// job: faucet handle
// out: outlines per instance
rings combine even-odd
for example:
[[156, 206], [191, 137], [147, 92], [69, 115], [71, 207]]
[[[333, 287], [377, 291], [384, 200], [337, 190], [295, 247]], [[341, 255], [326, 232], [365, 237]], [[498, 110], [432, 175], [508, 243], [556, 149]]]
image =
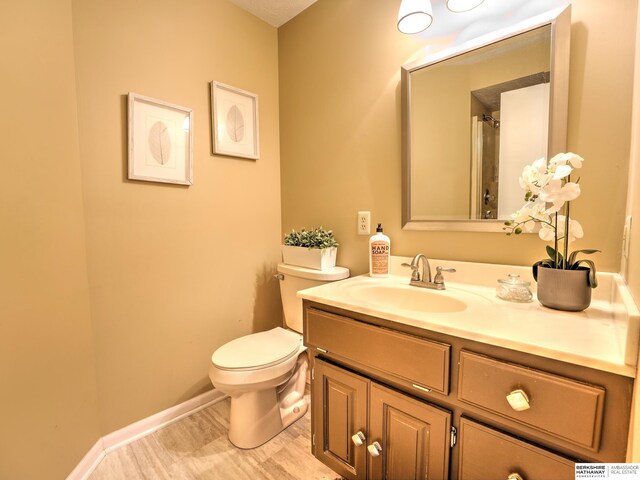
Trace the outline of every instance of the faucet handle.
[[436, 269], [436, 274], [434, 278], [434, 283], [437, 284], [444, 284], [444, 278], [442, 274], [442, 272], [446, 272], [455, 273], [456, 269], [454, 268], [437, 266]]
[[418, 265], [411, 264], [405, 263], [401, 263], [402, 266], [411, 268], [412, 270], [411, 280], [414, 281], [420, 281], [420, 276], [419, 269]]

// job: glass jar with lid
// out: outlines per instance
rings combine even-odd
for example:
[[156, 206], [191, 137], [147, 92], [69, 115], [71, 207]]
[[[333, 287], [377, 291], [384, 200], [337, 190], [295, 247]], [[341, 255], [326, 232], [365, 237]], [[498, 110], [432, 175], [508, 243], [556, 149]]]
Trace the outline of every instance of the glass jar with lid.
[[519, 275], [515, 274], [509, 274], [507, 279], [498, 279], [498, 285], [496, 292], [497, 297], [507, 301], [524, 303], [532, 301], [533, 295], [529, 287], [530, 286], [530, 282], [521, 279]]

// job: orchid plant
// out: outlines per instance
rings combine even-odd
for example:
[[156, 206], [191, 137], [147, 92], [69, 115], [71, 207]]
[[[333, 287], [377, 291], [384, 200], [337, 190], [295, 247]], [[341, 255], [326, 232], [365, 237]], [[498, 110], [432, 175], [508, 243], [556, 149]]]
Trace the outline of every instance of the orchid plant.
[[519, 182], [525, 193], [525, 205], [519, 210], [511, 215], [511, 220], [504, 222], [507, 235], [531, 232], [539, 225], [538, 235], [543, 240], [554, 244], [546, 248], [549, 258], [536, 263], [533, 268], [540, 266], [557, 269], [576, 270], [584, 263], [590, 268], [589, 283], [592, 288], [597, 287], [595, 263], [587, 259], [577, 259], [578, 254], [593, 254], [600, 250], [584, 249], [569, 253], [569, 243], [584, 236], [583, 228], [578, 221], [570, 218], [570, 202], [578, 197], [581, 192], [578, 181], [571, 181], [571, 175], [574, 169], [581, 168], [584, 160], [581, 156], [570, 152], [557, 154], [547, 162], [545, 158], [541, 158], [524, 168]]

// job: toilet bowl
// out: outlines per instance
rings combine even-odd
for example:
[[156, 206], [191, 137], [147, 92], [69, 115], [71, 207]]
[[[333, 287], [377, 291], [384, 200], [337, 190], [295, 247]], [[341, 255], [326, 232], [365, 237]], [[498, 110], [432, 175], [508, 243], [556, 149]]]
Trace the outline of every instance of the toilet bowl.
[[231, 406], [228, 437], [231, 442], [239, 448], [254, 448], [266, 442], [304, 415], [309, 407], [309, 398], [305, 395], [306, 375], [308, 367], [306, 348], [302, 342], [302, 301], [295, 296], [298, 290], [349, 277], [349, 270], [340, 266], [321, 271], [281, 264], [278, 268], [285, 319], [285, 323], [290, 329], [279, 327], [238, 338], [219, 347], [212, 355], [209, 376], [214, 387], [231, 397]]

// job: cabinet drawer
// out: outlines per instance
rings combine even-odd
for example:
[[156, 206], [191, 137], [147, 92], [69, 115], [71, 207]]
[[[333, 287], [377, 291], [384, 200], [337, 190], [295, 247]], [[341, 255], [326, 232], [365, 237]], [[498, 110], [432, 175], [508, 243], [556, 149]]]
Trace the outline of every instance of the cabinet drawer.
[[[460, 366], [458, 392], [458, 399], [528, 426], [551, 436], [594, 451], [599, 447], [603, 416], [605, 389], [589, 385], [566, 378], [504, 362], [463, 350], [460, 354]], [[508, 394], [520, 389], [528, 399], [528, 408], [518, 411], [513, 408], [507, 399]]]
[[369, 325], [344, 317], [309, 308], [306, 310], [304, 332], [306, 343], [343, 358], [394, 376], [406, 381], [420, 389], [425, 388], [445, 394], [449, 392], [450, 345], [431, 341]]
[[574, 462], [545, 450], [514, 438], [465, 418], [460, 419], [460, 442], [459, 475], [460, 480], [477, 480], [519, 478], [526, 480], [553, 480], [574, 479]]

